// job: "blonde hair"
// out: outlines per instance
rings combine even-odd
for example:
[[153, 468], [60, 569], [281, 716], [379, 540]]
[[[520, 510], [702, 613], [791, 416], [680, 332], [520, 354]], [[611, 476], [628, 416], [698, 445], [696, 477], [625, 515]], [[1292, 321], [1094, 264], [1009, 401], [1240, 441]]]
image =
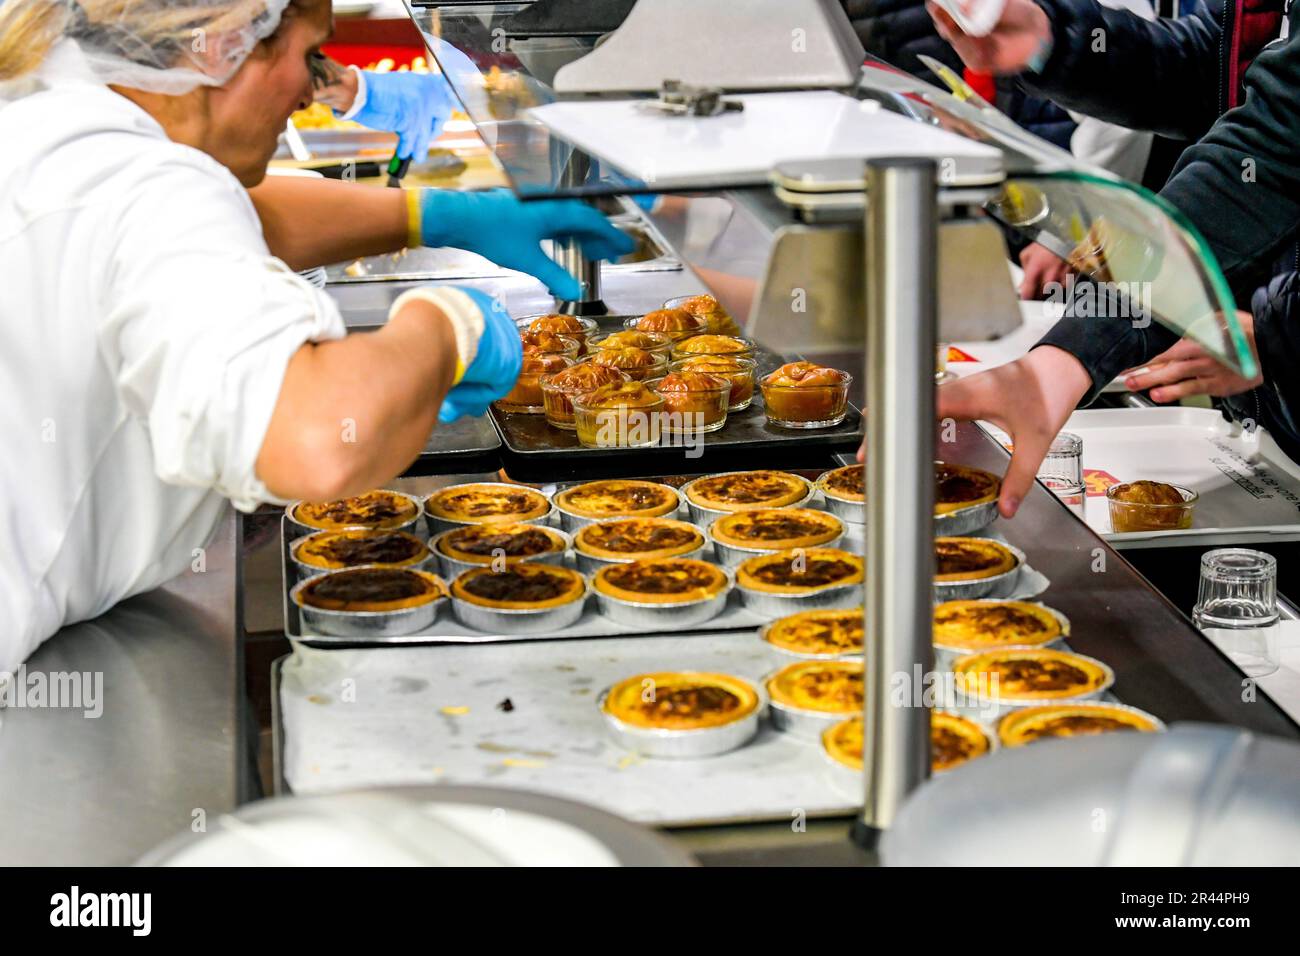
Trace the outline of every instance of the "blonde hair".
[[144, 65], [163, 69], [174, 65], [202, 33], [216, 38], [229, 32], [237, 32], [267, 14], [268, 0], [0, 0], [0, 82], [12, 80], [37, 70], [59, 38], [68, 34], [90, 49], [105, 47]]

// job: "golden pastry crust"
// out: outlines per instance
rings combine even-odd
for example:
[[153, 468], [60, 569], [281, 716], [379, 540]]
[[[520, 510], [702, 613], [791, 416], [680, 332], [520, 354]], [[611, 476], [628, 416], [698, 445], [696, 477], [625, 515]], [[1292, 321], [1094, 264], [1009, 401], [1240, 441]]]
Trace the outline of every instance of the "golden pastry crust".
[[433, 494], [426, 500], [426, 509], [430, 515], [452, 521], [467, 523], [521, 522], [543, 517], [550, 512], [551, 503], [542, 493], [526, 486], [474, 483], [447, 487]]
[[583, 554], [609, 561], [650, 560], [682, 556], [702, 548], [705, 543], [704, 535], [694, 526], [686, 522], [662, 518], [619, 518], [588, 525], [580, 529], [574, 536], [574, 548]]
[[1195, 496], [1192, 492], [1186, 497], [1176, 486], [1156, 481], [1140, 480], [1112, 486], [1107, 491], [1112, 528], [1115, 533], [1188, 529], [1192, 526]]
[[437, 549], [447, 556], [459, 561], [487, 566], [503, 558], [507, 566], [534, 559], [547, 554], [562, 553], [565, 549], [565, 539], [552, 529], [534, 524], [500, 523], [470, 525], [447, 532], [437, 539]]
[[1158, 732], [1161, 728], [1147, 716], [1132, 710], [1103, 703], [1081, 703], [1039, 706], [1013, 712], [1002, 719], [998, 726], [999, 741], [1005, 746], [1012, 747], [1025, 745], [1038, 740], [1059, 737], [1087, 736], [1120, 731]]
[[662, 398], [651, 389], [639, 381], [609, 383], [579, 397], [579, 404], [591, 409], [610, 410], [651, 408], [662, 406]]
[[373, 613], [386, 613], [423, 605], [442, 598], [446, 589], [440, 578], [428, 572], [406, 568], [375, 568], [363, 567], [337, 571], [312, 579], [297, 592], [299, 604], [326, 611]]
[[781, 508], [745, 511], [725, 515], [715, 520], [710, 527], [710, 533], [714, 540], [737, 548], [758, 549], [774, 551], [822, 546], [838, 538], [843, 532], [843, 526], [839, 519], [827, 513], [803, 508]]
[[578, 338], [549, 331], [540, 331], [522, 330], [520, 334], [521, 346], [524, 350], [539, 354], [558, 354], [570, 357], [578, 355], [582, 346], [582, 342]]
[[596, 324], [590, 320], [584, 320], [576, 316], [556, 313], [552, 313], [536, 317], [528, 325], [528, 330], [534, 332], [542, 331], [556, 333], [577, 338], [584, 338]]
[[317, 529], [334, 531], [349, 528], [363, 528], [371, 530], [396, 530], [412, 522], [420, 514], [417, 500], [401, 493], [384, 490], [374, 490], [361, 495], [326, 503], [299, 502], [293, 507], [290, 517], [299, 524]]
[[943, 772], [989, 752], [990, 742], [984, 731], [975, 723], [967, 718], [948, 712], [936, 711], [931, 714], [931, 763], [933, 772]]
[[785, 550], [749, 558], [740, 565], [737, 571], [737, 584], [748, 589], [788, 595], [807, 595], [827, 588], [863, 583], [863, 563], [861, 557], [840, 549], [826, 548]]
[[1159, 505], [1180, 505], [1184, 503], [1183, 496], [1175, 486], [1162, 482], [1147, 480], [1138, 480], [1115, 486], [1111, 494], [1114, 499], [1128, 503]]
[[[665, 411], [673, 416], [681, 417], [690, 416], [696, 427], [704, 427], [725, 421], [730, 400], [731, 387], [728, 379], [696, 371], [670, 372], [667, 376], [650, 383], [664, 400]], [[689, 423], [682, 422], [687, 427], [691, 427]], [[673, 425], [679, 424], [669, 419]]]
[[672, 350], [675, 357], [685, 357], [697, 355], [730, 355], [738, 357], [745, 357], [751, 355], [754, 349], [754, 343], [741, 337], [705, 333], [693, 336], [675, 344]]
[[293, 556], [298, 563], [320, 570], [334, 570], [365, 565], [392, 567], [404, 567], [418, 564], [430, 557], [426, 544], [415, 536], [405, 532], [352, 529], [334, 532], [316, 532], [294, 545]]
[[844, 416], [847, 406], [847, 394], [851, 376], [842, 371], [804, 361], [785, 364], [762, 379], [760, 385], [769, 418], [781, 422], [804, 423], [829, 422]]
[[1064, 700], [1097, 692], [1109, 684], [1111, 674], [1096, 662], [1072, 653], [1048, 648], [1008, 648], [969, 655], [958, 659], [952, 664], [958, 686], [968, 694], [1011, 701], [1032, 700]]
[[933, 619], [933, 639], [935, 644], [972, 652], [999, 647], [1044, 645], [1064, 636], [1060, 619], [1048, 609], [1038, 604], [1023, 601], [987, 600], [956, 600], [941, 603], [935, 607]]
[[809, 496], [808, 484], [795, 475], [778, 471], [759, 470], [724, 474], [694, 480], [684, 487], [684, 492], [695, 504], [711, 510], [728, 512], [783, 507], [802, 501]]
[[817, 483], [823, 494], [841, 500], [859, 502], [865, 501], [865, 482], [864, 467], [860, 465], [849, 465], [826, 472], [819, 478]]
[[584, 517], [603, 518], [622, 516], [660, 517], [678, 509], [679, 501], [676, 491], [669, 486], [651, 481], [627, 479], [608, 479], [589, 482], [566, 489], [556, 494], [554, 503], [564, 511]]
[[1000, 490], [1000, 479], [992, 473], [964, 466], [941, 462], [935, 462], [935, 515], [943, 515], [961, 509], [997, 500]]
[[996, 541], [984, 538], [952, 537], [935, 537], [934, 542], [936, 567], [935, 580], [939, 582], [961, 582], [978, 580], [1009, 572], [1018, 565], [1019, 559], [1007, 547]]
[[640, 604], [669, 604], [690, 603], [711, 599], [725, 589], [729, 582], [727, 575], [716, 566], [702, 560], [681, 558], [649, 559], [607, 566], [597, 571], [593, 578], [593, 586], [602, 593], [623, 601]]
[[861, 661], [800, 661], [785, 666], [768, 679], [766, 687], [773, 703], [796, 709], [830, 714], [841, 713], [848, 715], [862, 713], [864, 691], [863, 665]]
[[586, 589], [583, 576], [568, 568], [533, 562], [523, 562], [499, 571], [487, 568], [469, 570], [458, 576], [452, 584], [452, 596], [479, 606], [502, 610], [539, 610], [563, 605], [584, 598]]
[[662, 333], [641, 331], [637, 329], [628, 329], [594, 337], [590, 341], [591, 347], [596, 350], [634, 348], [646, 351], [661, 353], [670, 351], [672, 340]]
[[674, 308], [654, 310], [633, 321], [630, 327], [643, 331], [663, 333], [673, 340], [679, 340], [707, 331], [708, 321], [682, 309]]
[[635, 381], [642, 381], [647, 378], [661, 374], [667, 366], [667, 357], [661, 352], [632, 347], [614, 349], [604, 348], [595, 352], [588, 361], [593, 364], [618, 369]]
[[862, 608], [849, 610], [816, 610], [797, 613], [778, 620], [768, 627], [764, 635], [765, 640], [774, 646], [797, 654], [827, 656], [857, 655], [864, 652], [864, 624]]
[[753, 397], [755, 364], [753, 360], [727, 355], [697, 355], [680, 359], [670, 364], [670, 369], [677, 371], [696, 371], [723, 377], [730, 382], [731, 388], [728, 403], [731, 409], [738, 410], [751, 402]]
[[758, 695], [747, 682], [724, 674], [693, 672], [660, 672], [637, 675], [624, 679], [611, 688], [603, 704], [604, 712], [629, 725], [649, 729], [689, 731], [721, 726], [745, 718], [754, 712], [759, 704]]
[[713, 295], [700, 294], [677, 301], [672, 307], [682, 309], [706, 321], [708, 333], [730, 335], [738, 335], [740, 330], [734, 319]]

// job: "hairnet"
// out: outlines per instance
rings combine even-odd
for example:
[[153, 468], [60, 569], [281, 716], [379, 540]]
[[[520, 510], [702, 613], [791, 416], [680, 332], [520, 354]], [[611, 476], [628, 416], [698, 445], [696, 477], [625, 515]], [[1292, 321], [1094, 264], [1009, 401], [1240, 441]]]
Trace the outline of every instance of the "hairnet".
[[27, 60], [35, 56], [36, 63], [5, 64], [0, 52], [0, 79], [20, 74], [40, 63], [45, 53], [62, 37], [76, 42], [96, 76], [106, 83], [173, 95], [184, 93], [202, 85], [220, 86], [231, 78], [259, 42], [274, 33], [290, 0], [1, 0], [0, 25], [26, 35]]

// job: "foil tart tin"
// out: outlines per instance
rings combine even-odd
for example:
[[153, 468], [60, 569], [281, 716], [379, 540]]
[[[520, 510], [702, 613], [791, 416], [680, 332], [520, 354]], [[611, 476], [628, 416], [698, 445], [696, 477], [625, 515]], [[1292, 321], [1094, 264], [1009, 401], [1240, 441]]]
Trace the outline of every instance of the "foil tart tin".
[[1023, 551], [1004, 542], [997, 542], [1008, 549], [1017, 559], [1016, 566], [1008, 571], [987, 577], [969, 581], [947, 582], [933, 581], [934, 600], [938, 602], [984, 598], [1001, 589], [1009, 591], [1026, 563], [1026, 556]]
[[781, 670], [779, 668], [765, 674], [759, 682], [764, 692], [768, 697], [768, 710], [771, 723], [776, 730], [801, 739], [815, 741], [820, 747], [822, 733], [829, 728], [854, 716], [861, 716], [861, 710], [835, 713], [818, 711], [790, 706], [773, 699], [767, 689], [768, 683]]
[[287, 536], [294, 539], [326, 530], [369, 530], [406, 531], [426, 541], [429, 535], [421, 518], [424, 514], [424, 497], [390, 489], [377, 489], [389, 494], [398, 495], [412, 501], [416, 506], [416, 514], [414, 518], [398, 527], [378, 529], [359, 524], [338, 528], [325, 529], [305, 524], [292, 517], [298, 506], [307, 502], [303, 500], [292, 501], [284, 509], [284, 520]]
[[[432, 495], [425, 498], [421, 508], [427, 527], [427, 534], [431, 538], [446, 531], [468, 526], [495, 522], [461, 521], [435, 516], [428, 512], [427, 504]], [[545, 514], [532, 518], [503, 517], [498, 520], [502, 523], [514, 523], [550, 525], [556, 510], [553, 502]], [[501, 482], [467, 482], [471, 484], [492, 487], [499, 487], [517, 490], [522, 487], [547, 497], [544, 492], [530, 486]]]
[[1009, 749], [1016, 749], [1001, 743], [1001, 724], [1016, 714], [1035, 707], [1042, 707], [1059, 705], [1073, 707], [1094, 707], [1122, 711], [1144, 719], [1152, 723], [1155, 733], [1164, 733], [1168, 726], [1158, 717], [1142, 709], [1117, 702], [1100, 700], [1090, 701], [1074, 700], [1076, 701], [1064, 701], [1042, 702], [1012, 711], [999, 718], [993, 732], [989, 733], [994, 746], [1003, 746]]
[[750, 589], [737, 583], [736, 591], [740, 596], [741, 604], [763, 617], [781, 618], [801, 611], [823, 609], [850, 609], [860, 606], [863, 601], [863, 581], [851, 584], [835, 585], [801, 595], [788, 595]]
[[820, 489], [824, 510], [839, 518], [843, 523], [864, 526], [866, 522], [866, 513], [865, 500], [861, 501], [840, 498], [829, 494], [824, 487]]
[[[304, 535], [291, 540], [288, 545], [289, 561], [295, 572], [294, 582], [303, 581], [310, 577], [337, 570], [346, 570], [346, 568], [332, 569], [322, 568], [299, 561], [296, 555], [297, 547], [313, 535]], [[401, 565], [380, 565], [388, 568], [417, 570], [433, 573], [438, 573], [438, 563], [437, 556], [429, 550], [426, 542], [426, 555], [416, 563]], [[317, 531], [313, 534], [332, 533]], [[422, 535], [414, 536], [424, 539]], [[414, 534], [414, 530], [406, 532]]]
[[[1070, 704], [1098, 700], [1110, 690], [1115, 678], [1112, 667], [1099, 660], [1070, 650], [1073, 656], [1080, 658], [1100, 668], [1106, 676], [1099, 687], [1086, 693], [1066, 698], [1024, 699], [999, 696], [995, 699], [985, 697], [978, 694], [964, 694], [951, 700], [945, 709], [985, 724], [994, 723], [1010, 712], [1030, 706], [1042, 706], [1052, 704]], [[998, 651], [1021, 650], [1038, 650], [1038, 647], [1006, 647]], [[955, 682], [952, 687], [953, 694], [958, 694]]]
[[[630, 563], [638, 558], [618, 559], [608, 559], [586, 554], [575, 546], [573, 552], [578, 570], [588, 574], [594, 574], [603, 568], [613, 564]], [[671, 556], [675, 559], [687, 559], [708, 560], [711, 553], [711, 548], [706, 536], [704, 542], [698, 547], [682, 554]]]
[[[714, 536], [711, 523], [706, 533], [714, 548], [719, 563], [729, 568], [734, 568], [750, 558], [788, 549], [784, 547], [774, 548], [747, 548], [734, 545], [719, 540]], [[845, 536], [843, 528], [839, 534], [825, 542], [807, 546], [811, 548], [838, 548]]]
[[[441, 606], [446, 602], [448, 590], [444, 581], [438, 577], [443, 595], [424, 604], [392, 611], [340, 611], [315, 608], [302, 602], [300, 598], [301, 591], [316, 579], [340, 572], [328, 571], [308, 578], [295, 585], [289, 592], [290, 599], [298, 608], [304, 631], [310, 631], [323, 636], [367, 638], [392, 637], [415, 634], [431, 626], [437, 618]], [[364, 565], [349, 570], [384, 566]]]
[[768, 641], [768, 634], [781, 621], [777, 620], [769, 622], [761, 627], [757, 633], [759, 639], [765, 648], [789, 662], [800, 660], [819, 660], [823, 661], [844, 660], [855, 660], [863, 658], [864, 652], [849, 652], [834, 654], [819, 654], [795, 651]]
[[942, 515], [934, 515], [933, 520], [933, 532], [935, 536], [965, 536], [982, 529], [991, 524], [998, 516], [997, 499], [982, 503], [958, 509]]
[[[689, 498], [688, 491], [696, 482], [706, 478], [718, 477], [725, 474], [740, 474], [759, 469], [750, 469], [746, 471], [725, 472], [714, 475], [701, 476], [683, 485], [680, 492], [686, 506], [690, 520], [703, 528], [707, 528], [716, 518], [733, 513], [733, 511], [707, 508], [697, 504]], [[803, 483], [806, 489], [804, 497], [785, 505], [759, 505], [752, 509], [743, 510], [757, 510], [775, 507], [807, 507], [814, 495], [813, 484], [798, 474], [792, 476]]]
[[757, 706], [747, 715], [737, 720], [715, 727], [687, 730], [674, 730], [658, 728], [644, 728], [629, 724], [605, 711], [605, 702], [612, 688], [607, 688], [599, 695], [597, 706], [611, 736], [619, 745], [642, 756], [675, 759], [692, 759], [716, 756], [742, 747], [757, 735], [761, 717], [766, 705], [766, 695], [762, 687], [755, 687], [748, 681], [743, 681], [754, 690], [758, 701]]
[[[449, 580], [468, 570], [490, 566], [490, 562], [486, 564], [469, 562], [449, 556], [440, 549], [440, 540], [456, 529], [451, 529], [439, 533], [430, 540], [429, 545], [431, 552], [445, 578]], [[562, 565], [568, 549], [572, 547], [572, 539], [567, 533], [548, 526], [546, 530], [555, 534], [563, 541], [563, 547], [558, 550], [524, 558], [523, 562], [533, 562]], [[534, 525], [538, 522], [526, 522]]]
[[[553, 509], [559, 518], [560, 527], [571, 534], [575, 533], [583, 527], [604, 521], [622, 518], [651, 517], [651, 516], [632, 513], [622, 515], [614, 514], [598, 516], [591, 516], [583, 515], [567, 510], [553, 501]], [[677, 497], [677, 504], [675, 508], [654, 517], [671, 518], [675, 519], [681, 510], [684, 498], [680, 490], [661, 482], [654, 482], [674, 492]], [[559, 490], [566, 491], [567, 487]]]
[[[1066, 642], [1070, 633], [1070, 622], [1063, 613], [1052, 607], [1036, 602], [1021, 602], [1035, 604], [1050, 613], [1061, 626], [1061, 634], [1047, 642], [1023, 645], [1005, 645], [1006, 647], [1023, 646], [1062, 650], [1069, 650]], [[1000, 649], [1000, 647], [989, 647], [973, 649], [941, 644], [936, 641], [934, 648], [936, 668], [947, 671], [957, 658], [990, 650]], [[1003, 599], [983, 599], [990, 603], [1001, 603]]]
[[601, 614], [614, 622], [645, 631], [678, 630], [703, 623], [719, 615], [725, 609], [730, 594], [734, 587], [734, 575], [730, 570], [722, 568], [728, 582], [715, 596], [684, 602], [667, 603], [627, 601], [605, 593], [595, 587], [591, 588]]
[[455, 618], [466, 627], [487, 633], [504, 635], [558, 632], [575, 624], [582, 615], [591, 586], [584, 576], [584, 591], [581, 597], [562, 605], [540, 609], [503, 609], [486, 607], [466, 601], [453, 595], [449, 597]]

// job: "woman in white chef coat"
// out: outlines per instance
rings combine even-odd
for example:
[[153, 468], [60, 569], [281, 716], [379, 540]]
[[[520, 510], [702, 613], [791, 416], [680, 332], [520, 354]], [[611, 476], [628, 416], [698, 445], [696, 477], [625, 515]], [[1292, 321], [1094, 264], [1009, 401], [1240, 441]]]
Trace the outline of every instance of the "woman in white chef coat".
[[312, 100], [308, 60], [332, 31], [330, 0], [0, 0], [0, 317], [6, 343], [0, 357], [0, 601], [7, 626], [0, 630], [0, 672], [11, 671], [62, 624], [99, 614], [124, 597], [150, 589], [188, 567], [211, 534], [227, 499], [241, 509], [294, 498], [329, 500], [384, 484], [418, 455], [436, 421], [479, 412], [513, 385], [520, 362], [517, 332], [500, 306], [481, 292], [429, 287], [401, 296], [377, 333], [349, 336], [332, 300], [296, 275], [295, 269], [418, 244], [459, 246], [540, 277], [558, 294], [576, 298], [577, 283], [540, 251], [541, 238], [577, 236], [593, 256], [626, 252], [627, 239], [580, 202], [519, 203], [507, 194], [365, 189], [336, 182], [262, 177], [289, 114]]

